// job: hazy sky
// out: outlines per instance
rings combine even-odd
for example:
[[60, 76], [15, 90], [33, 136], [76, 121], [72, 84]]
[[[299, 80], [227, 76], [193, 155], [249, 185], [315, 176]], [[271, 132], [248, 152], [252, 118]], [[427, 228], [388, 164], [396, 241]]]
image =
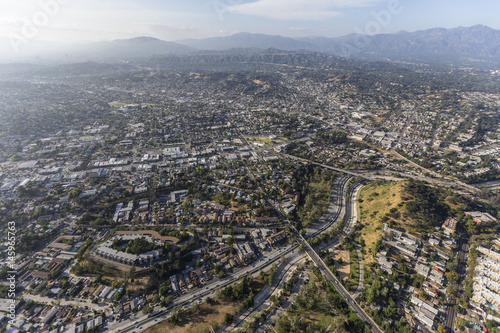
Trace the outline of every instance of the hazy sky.
[[389, 33], [403, 30], [412, 31], [436, 27], [448, 28], [481, 24], [500, 30], [498, 15], [500, 8], [500, 0], [399, 0], [394, 1], [366, 0], [161, 0], [0, 0], [0, 37], [9, 37], [70, 42], [127, 38], [139, 36], [150, 36], [166, 40], [174, 40], [228, 35], [239, 32], [275, 34], [293, 37], [300, 36], [338, 36], [356, 32], [375, 33]]

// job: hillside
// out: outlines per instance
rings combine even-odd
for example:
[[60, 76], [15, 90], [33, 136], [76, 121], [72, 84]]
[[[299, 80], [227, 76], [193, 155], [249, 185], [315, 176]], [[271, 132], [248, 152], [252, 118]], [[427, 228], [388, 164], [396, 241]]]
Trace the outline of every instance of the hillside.
[[373, 262], [373, 256], [377, 250], [377, 244], [384, 222], [396, 229], [405, 231], [416, 236], [424, 237], [436, 227], [440, 227], [447, 216], [462, 217], [464, 211], [473, 208], [471, 203], [465, 198], [447, 190], [430, 187], [424, 183], [412, 180], [407, 180], [396, 182], [370, 182], [361, 190], [359, 198], [360, 216], [360, 221], [363, 225], [360, 238], [364, 241], [367, 254], [364, 259], [365, 263]]

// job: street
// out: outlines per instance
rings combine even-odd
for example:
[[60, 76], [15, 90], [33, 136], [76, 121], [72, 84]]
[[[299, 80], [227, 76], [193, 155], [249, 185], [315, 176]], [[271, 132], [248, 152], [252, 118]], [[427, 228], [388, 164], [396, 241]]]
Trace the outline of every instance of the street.
[[457, 304], [456, 296], [461, 294], [459, 288], [463, 279], [463, 273], [465, 273], [467, 258], [467, 253], [469, 247], [467, 241], [469, 240], [462, 237], [458, 245], [459, 251], [457, 255], [458, 259], [457, 274], [458, 272], [459, 277], [455, 286], [457, 287], [457, 295], [450, 295], [451, 299], [448, 306], [447, 314], [445, 322], [445, 327], [447, 332], [450, 333], [454, 332], [454, 324], [456, 317], [456, 312], [453, 305]]

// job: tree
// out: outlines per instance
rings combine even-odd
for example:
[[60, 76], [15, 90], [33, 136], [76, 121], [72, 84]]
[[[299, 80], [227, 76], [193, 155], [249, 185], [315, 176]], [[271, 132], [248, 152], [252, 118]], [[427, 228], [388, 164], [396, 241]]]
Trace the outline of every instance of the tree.
[[446, 269], [449, 271], [454, 271], [456, 270], [456, 266], [458, 266], [454, 263], [456, 262], [450, 261], [449, 260], [446, 264]]
[[450, 283], [455, 283], [458, 279], [458, 274], [455, 272], [451, 271], [446, 273], [445, 274], [445, 275], [447, 279]]
[[129, 271], [129, 275], [131, 282], [134, 282], [134, 278], [133, 277], [136, 271], [136, 267], [134, 266], [132, 266]]
[[393, 316], [395, 312], [394, 307], [389, 304], [388, 306], [384, 307], [383, 312], [386, 317], [389, 318]]
[[169, 289], [170, 289], [168, 285], [164, 284], [160, 287], [159, 292], [159, 294], [162, 296], [167, 296], [168, 294]]
[[200, 310], [200, 305], [201, 304], [197, 303], [193, 305], [192, 305], [190, 309], [191, 312], [194, 313], [198, 313]]
[[73, 189], [68, 193], [68, 197], [72, 199], [79, 197], [79, 196], [82, 192], [83, 191], [79, 188], [75, 188]]
[[477, 227], [475, 222], [468, 216], [467, 215], [466, 224], [466, 225], [468, 233], [473, 234], [475, 234], [477, 230]]
[[142, 310], [143, 314], [147, 315], [148, 314], [152, 313], [153, 312], [153, 308], [148, 304], [146, 304], [143, 308]]
[[161, 303], [161, 304], [163, 307], [167, 307], [168, 305], [172, 303], [173, 299], [173, 296], [169, 295], [170, 296], [165, 297]]
[[224, 317], [224, 321], [225, 325], [230, 325], [232, 323], [233, 319], [233, 315], [229, 313], [226, 313]]
[[446, 333], [446, 331], [445, 327], [441, 324], [439, 324], [437, 330], [438, 333]]
[[23, 186], [20, 186], [17, 188], [18, 192], [18, 197], [20, 198], [24, 197], [28, 193], [27, 189]]
[[175, 306], [171, 311], [171, 315], [170, 319], [171, 323], [175, 325], [176, 324], [180, 321], [180, 313], [182, 310], [182, 305], [178, 304], [180, 305]]
[[455, 285], [449, 284], [447, 287], [447, 291], [449, 295], [455, 295], [457, 291], [457, 287]]

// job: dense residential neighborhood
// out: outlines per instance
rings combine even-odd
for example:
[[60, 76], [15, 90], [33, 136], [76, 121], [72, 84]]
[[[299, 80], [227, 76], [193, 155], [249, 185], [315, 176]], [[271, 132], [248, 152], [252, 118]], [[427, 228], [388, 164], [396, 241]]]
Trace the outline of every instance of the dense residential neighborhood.
[[22, 69], [14, 76], [0, 65], [0, 222], [2, 226], [2, 250], [0, 254], [0, 332], [157, 332], [163, 331], [218, 332], [498, 332], [500, 321], [500, 254], [499, 221], [500, 137], [498, 73], [472, 67], [450, 67], [446, 71], [407, 63], [354, 61], [319, 54], [271, 49], [259, 53], [195, 55], [174, 60], [160, 57], [113, 64], [92, 62]]

